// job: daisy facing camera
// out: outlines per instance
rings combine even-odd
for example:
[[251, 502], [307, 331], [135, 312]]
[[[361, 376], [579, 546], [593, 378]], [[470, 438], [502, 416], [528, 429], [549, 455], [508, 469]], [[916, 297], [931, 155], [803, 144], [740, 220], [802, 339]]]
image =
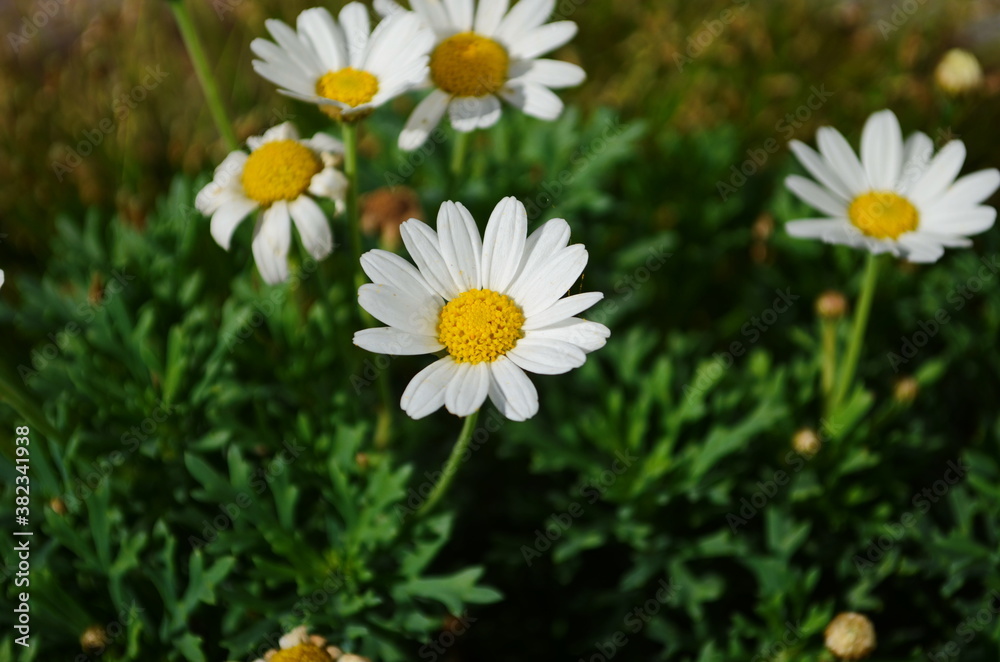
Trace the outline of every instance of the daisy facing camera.
[[602, 347], [611, 333], [604, 325], [575, 316], [604, 298], [602, 293], [584, 293], [563, 297], [584, 270], [588, 257], [583, 245], [569, 245], [570, 228], [564, 219], [552, 219], [527, 236], [527, 213], [523, 204], [509, 196], [495, 207], [482, 238], [471, 214], [459, 203], [445, 202], [438, 213], [438, 232], [414, 218], [401, 225], [402, 239], [417, 267], [391, 252], [372, 250], [362, 257], [363, 270], [373, 282], [359, 288], [359, 305], [388, 326], [356, 332], [353, 343], [372, 352], [397, 355], [440, 353], [441, 358], [417, 374], [406, 388], [401, 400], [402, 409], [414, 419], [423, 418], [443, 406], [455, 416], [471, 416], [489, 398], [505, 417], [521, 422], [538, 412], [538, 394], [526, 373], [561, 374], [583, 365], [587, 354]]

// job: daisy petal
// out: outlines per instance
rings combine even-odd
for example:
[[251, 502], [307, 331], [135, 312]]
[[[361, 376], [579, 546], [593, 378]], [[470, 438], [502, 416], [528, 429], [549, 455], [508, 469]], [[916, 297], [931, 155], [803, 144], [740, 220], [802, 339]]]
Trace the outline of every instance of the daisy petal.
[[445, 201], [441, 206], [438, 217], [438, 234], [442, 256], [452, 277], [461, 291], [481, 288], [480, 259], [482, 252], [482, 243], [476, 223], [466, 208], [460, 204]]
[[903, 157], [903, 143], [901, 130], [897, 117], [889, 110], [884, 110], [870, 116], [863, 129], [861, 147], [861, 159], [872, 187], [876, 190], [892, 190], [900, 179]]
[[445, 348], [435, 337], [418, 335], [392, 328], [384, 327], [362, 330], [355, 333], [353, 341], [356, 346], [371, 352], [398, 356], [407, 355], [419, 355], [433, 353]]
[[481, 0], [478, 5], [474, 26], [475, 32], [487, 37], [493, 37], [505, 15], [509, 6], [509, 0], [489, 0], [485, 1]]
[[422, 275], [433, 290], [445, 299], [449, 300], [460, 294], [461, 290], [452, 277], [443, 259], [437, 234], [429, 226], [418, 220], [412, 219], [401, 224], [400, 229], [403, 242]]
[[242, 220], [258, 207], [258, 203], [245, 197], [235, 197], [230, 199], [228, 203], [220, 206], [212, 216], [210, 227], [212, 236], [219, 246], [228, 251], [231, 243], [231, 237]]
[[966, 157], [966, 149], [962, 141], [953, 141], [944, 146], [932, 161], [923, 174], [914, 185], [909, 196], [918, 206], [926, 206], [943, 193], [953, 184], [963, 165]]
[[537, 390], [524, 371], [506, 357], [502, 356], [490, 364], [491, 378], [489, 395], [494, 404], [506, 418], [515, 421], [524, 421], [534, 416], [537, 412], [539, 407]]
[[827, 189], [820, 186], [811, 180], [795, 175], [791, 175], [786, 180], [786, 187], [802, 200], [816, 209], [835, 217], [843, 217], [847, 211], [847, 206], [843, 200], [830, 193]]
[[852, 198], [871, 189], [866, 172], [858, 158], [842, 134], [832, 127], [821, 127], [817, 133], [817, 140], [820, 152], [830, 165], [832, 169], [847, 188], [849, 192], [848, 199]]
[[997, 212], [995, 208], [988, 206], [978, 206], [973, 208], [959, 209], [943, 209], [934, 213], [929, 213], [922, 216], [919, 229], [955, 235], [975, 235], [990, 229], [995, 223]]
[[807, 239], [820, 239], [828, 242], [843, 243], [834, 241], [836, 237], [845, 238], [858, 232], [847, 219], [807, 219], [791, 221], [785, 224], [786, 232], [793, 237]]
[[576, 23], [569, 21], [557, 21], [531, 30], [518, 37], [510, 46], [510, 53], [512, 57], [519, 59], [532, 59], [556, 49], [566, 44], [576, 35], [578, 29]]
[[589, 353], [603, 347], [610, 336], [610, 330], [602, 324], [577, 318], [572, 318], [544, 328], [533, 331], [529, 334], [532, 338], [557, 340], [571, 344]]
[[896, 187], [897, 192], [905, 193], [909, 188], [923, 173], [927, 167], [933, 155], [934, 148], [932, 140], [925, 134], [921, 132], [915, 132], [908, 137], [904, 145], [903, 165], [899, 182]]
[[483, 363], [479, 364], [459, 363], [456, 371], [445, 390], [445, 407], [451, 413], [457, 416], [466, 417], [472, 414], [480, 408], [486, 399], [490, 382], [490, 370], [487, 364]]
[[501, 106], [498, 98], [492, 95], [482, 97], [458, 97], [453, 99], [449, 105], [449, 114], [451, 122], [456, 131], [467, 133], [479, 129], [486, 129], [494, 126], [501, 116]]
[[519, 62], [511, 67], [510, 77], [512, 81], [520, 81], [534, 83], [552, 89], [558, 89], [577, 86], [585, 80], [586, 75], [583, 69], [577, 65], [567, 62], [545, 59], [538, 59]]
[[835, 193], [846, 201], [853, 199], [854, 195], [821, 155], [814, 150], [798, 140], [792, 140], [789, 144], [791, 150], [802, 165], [816, 180], [831, 191]]
[[545, 327], [561, 322], [578, 314], [590, 308], [604, 297], [603, 293], [597, 292], [590, 292], [570, 296], [561, 299], [548, 308], [526, 319], [523, 330], [528, 331]]
[[391, 327], [417, 335], [428, 336], [436, 336], [436, 329], [441, 306], [440, 301], [431, 295], [415, 298], [408, 292], [385, 285], [365, 284], [359, 290], [359, 305], [381, 322]]
[[435, 90], [421, 101], [413, 111], [400, 135], [398, 143], [401, 150], [408, 151], [415, 150], [425, 142], [430, 134], [438, 124], [448, 108], [451, 99], [450, 95], [440, 90]]
[[316, 196], [328, 198], [338, 202], [338, 207], [342, 204], [345, 199], [347, 190], [349, 184], [345, 174], [334, 168], [328, 167], [315, 175], [312, 179], [308, 190], [312, 194]]
[[526, 317], [531, 317], [548, 308], [559, 299], [563, 297], [572, 285], [578, 280], [588, 261], [588, 254], [585, 248], [578, 244], [567, 248], [548, 258], [538, 270], [530, 282], [525, 282], [514, 298], [521, 307]]
[[527, 216], [525, 206], [513, 197], [507, 197], [497, 205], [492, 213], [486, 228], [482, 249], [482, 278], [483, 286], [497, 292], [504, 292], [515, 276], [520, 265], [526, 240], [527, 228]]
[[306, 195], [303, 195], [289, 204], [289, 211], [307, 251], [314, 259], [321, 260], [330, 254], [333, 249], [333, 238], [331, 228], [323, 211], [313, 199]]
[[266, 283], [273, 285], [287, 280], [289, 274], [287, 260], [291, 239], [291, 222], [287, 203], [279, 200], [264, 211], [252, 244], [252, 250], [258, 270]]
[[527, 32], [542, 25], [552, 13], [555, 6], [555, 0], [519, 0], [502, 21], [496, 32], [496, 36], [508, 45], [513, 43]]
[[415, 267], [401, 257], [391, 252], [379, 249], [375, 249], [364, 254], [361, 258], [361, 266], [365, 273], [374, 284], [388, 285], [418, 298], [428, 295], [438, 296]]
[[443, 406], [445, 401], [445, 392], [451, 380], [457, 371], [458, 364], [448, 356], [437, 361], [421, 371], [410, 381], [401, 398], [401, 407], [412, 419], [419, 419], [425, 417]]
[[342, 9], [339, 15], [340, 24], [343, 30], [347, 48], [349, 66], [356, 68], [361, 66], [362, 56], [368, 48], [371, 27], [367, 8], [359, 2], [351, 2]]
[[567, 246], [570, 235], [570, 228], [564, 219], [552, 219], [544, 224], [529, 236], [524, 245], [523, 255], [513, 282], [506, 288], [506, 294], [516, 298], [515, 294], [536, 281], [539, 271], [543, 268], [546, 261]]
[[[452, 25], [458, 28], [459, 31], [464, 32], [471, 31], [473, 24], [473, 0], [443, 0]], [[494, 0], [486, 0], [487, 4]]]
[[319, 58], [320, 62], [327, 71], [338, 71], [350, 65], [345, 49], [345, 40], [343, 32], [330, 13], [326, 8], [318, 7], [303, 11], [298, 17], [297, 26], [299, 34], [307, 40]]
[[511, 350], [506, 355], [518, 366], [524, 370], [538, 374], [546, 374], [551, 375], [562, 374], [583, 365], [586, 360], [586, 355], [581, 349], [569, 343], [559, 340], [527, 336], [518, 342], [517, 346]]
[[421, 15], [434, 31], [440, 35], [445, 36], [455, 31], [448, 18], [446, 10], [439, 0], [411, 0], [411, 5], [414, 11]]
[[526, 114], [530, 116], [549, 121], [557, 119], [563, 110], [564, 105], [561, 99], [546, 87], [534, 83], [520, 81], [516, 84], [509, 84], [502, 89], [500, 93], [503, 98]]
[[898, 238], [898, 243], [904, 250], [904, 256], [907, 261], [914, 263], [931, 263], [935, 262], [943, 256], [945, 247], [920, 233], [908, 233]]
[[976, 172], [965, 176], [957, 180], [941, 197], [934, 201], [926, 213], [932, 214], [938, 210], [956, 209], [973, 207], [982, 203], [992, 196], [1000, 186], [1000, 170], [990, 169]]

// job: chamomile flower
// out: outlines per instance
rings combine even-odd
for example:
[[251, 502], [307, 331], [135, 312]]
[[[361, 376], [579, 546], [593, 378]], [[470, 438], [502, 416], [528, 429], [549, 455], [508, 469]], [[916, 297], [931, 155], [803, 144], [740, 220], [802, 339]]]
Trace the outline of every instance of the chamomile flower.
[[261, 136], [249, 138], [250, 155], [241, 150], [230, 153], [216, 170], [213, 181], [201, 190], [196, 198], [196, 206], [201, 213], [211, 217], [211, 235], [221, 247], [228, 251], [234, 230], [252, 211], [262, 210], [254, 232], [252, 250], [257, 267], [265, 281], [271, 285], [288, 279], [287, 256], [291, 242], [291, 222], [295, 224], [306, 250], [317, 260], [325, 258], [333, 250], [333, 237], [326, 215], [314, 199], [319, 196], [334, 200], [339, 211], [343, 207], [347, 180], [337, 168], [343, 152], [343, 144], [322, 132], [310, 139], [302, 141], [292, 123], [284, 123], [270, 129]]
[[[417, 149], [448, 111], [453, 128], [462, 133], [495, 125], [501, 114], [501, 99], [536, 118], [553, 121], [562, 113], [563, 103], [551, 90], [575, 86], [585, 80], [585, 72], [575, 64], [539, 57], [567, 43], [577, 32], [577, 25], [569, 20], [544, 24], [554, 10], [555, 0], [519, 0], [509, 12], [509, 0], [479, 0], [478, 5], [472, 0], [411, 0], [412, 9], [435, 33], [427, 84], [435, 89], [414, 110], [398, 140], [403, 150]], [[376, 9], [395, 16], [404, 10], [392, 0], [377, 0]]]
[[329, 645], [325, 639], [317, 635], [309, 635], [306, 626], [299, 626], [279, 639], [279, 648], [268, 651], [263, 658], [258, 659], [254, 662], [310, 662], [346, 662], [349, 658], [359, 660], [363, 659], [353, 655], [345, 656], [339, 647]]
[[512, 197], [498, 203], [482, 237], [470, 213], [460, 204], [446, 201], [438, 211], [438, 233], [419, 220], [409, 220], [401, 226], [402, 239], [417, 267], [392, 253], [376, 250], [362, 256], [362, 268], [373, 282], [359, 288], [359, 304], [387, 327], [363, 330], [355, 334], [354, 344], [373, 352], [398, 355], [414, 355], [442, 352], [441, 358], [414, 376], [402, 395], [401, 406], [413, 419], [423, 418], [443, 406], [454, 415], [467, 416], [478, 410], [488, 396], [506, 418], [521, 421], [532, 417], [538, 410], [538, 393], [525, 371], [541, 374], [561, 374], [585, 364], [586, 354], [603, 346], [610, 333], [604, 325], [574, 317], [603, 298], [601, 293], [584, 293], [562, 298], [581, 275], [589, 256], [582, 245], [568, 246], [570, 228], [564, 219], [552, 219], [528, 236], [525, 206]]
[[316, 104], [334, 119], [352, 120], [361, 119], [383, 104], [418, 85], [427, 77], [428, 51], [434, 37], [415, 16], [404, 14], [386, 18], [372, 31], [367, 8], [354, 1], [342, 9], [337, 20], [324, 8], [307, 9], [298, 15], [296, 30], [279, 20], [267, 20], [266, 26], [277, 43], [255, 38], [250, 47], [260, 59], [252, 61], [255, 72], [279, 86], [281, 92], [290, 97]]
[[805, 168], [817, 181], [794, 175], [785, 180], [787, 187], [800, 199], [826, 214], [829, 218], [790, 221], [785, 227], [790, 235], [866, 249], [875, 254], [888, 252], [912, 262], [936, 262], [947, 247], [969, 247], [972, 242], [968, 237], [992, 228], [996, 218], [996, 209], [981, 204], [995, 192], [1000, 184], [1000, 171], [993, 169], [979, 171], [956, 180], [966, 157], [965, 144], [956, 140], [949, 142], [935, 155], [932, 141], [925, 133], [913, 133], [904, 143], [897, 118], [890, 110], [874, 113], [867, 121], [862, 134], [860, 160], [839, 132], [829, 126], [818, 130], [819, 153], [799, 142], [792, 140], [791, 149]]

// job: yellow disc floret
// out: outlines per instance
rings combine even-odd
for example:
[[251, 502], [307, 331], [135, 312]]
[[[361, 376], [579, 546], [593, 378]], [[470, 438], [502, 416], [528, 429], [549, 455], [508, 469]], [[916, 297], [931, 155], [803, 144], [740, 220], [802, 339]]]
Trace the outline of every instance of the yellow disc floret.
[[465, 32], [451, 36], [440, 43], [432, 53], [430, 61], [431, 78], [438, 88], [453, 95], [461, 97], [480, 97], [495, 93], [506, 83], [510, 58], [503, 46], [491, 39], [478, 35], [473, 32]]
[[438, 327], [438, 339], [447, 349], [452, 358], [461, 363], [473, 363], [492, 362], [510, 351], [524, 335], [522, 328], [526, 319], [521, 310], [511, 298], [488, 289], [474, 289], [465, 292], [447, 303], [441, 310]]
[[242, 186], [247, 196], [265, 206], [281, 200], [293, 201], [308, 189], [313, 177], [323, 169], [322, 161], [311, 149], [294, 140], [280, 140], [263, 144], [249, 156], [245, 164], [242, 176]]
[[915, 230], [918, 226], [919, 214], [911, 202], [895, 193], [884, 191], [874, 191], [860, 195], [853, 200], [848, 209], [848, 215], [851, 223], [867, 236], [879, 239], [896, 239], [903, 234]]
[[[342, 103], [353, 108], [371, 102], [379, 90], [378, 78], [368, 72], [348, 67], [343, 69], [326, 73], [316, 82], [316, 92], [319, 96]], [[342, 113], [341, 109], [331, 106], [322, 106], [322, 110], [335, 119], [339, 119]]]
[[310, 643], [304, 643], [293, 647], [277, 651], [269, 660], [269, 662], [333, 662], [332, 657], [323, 649]]

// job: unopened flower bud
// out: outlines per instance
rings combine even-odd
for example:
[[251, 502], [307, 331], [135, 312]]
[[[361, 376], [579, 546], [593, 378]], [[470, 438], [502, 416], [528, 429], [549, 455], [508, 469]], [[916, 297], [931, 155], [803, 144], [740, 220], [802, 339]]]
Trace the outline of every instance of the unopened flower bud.
[[847, 308], [847, 301], [843, 294], [837, 291], [831, 290], [823, 293], [816, 299], [815, 308], [818, 315], [823, 319], [830, 320], [834, 320], [842, 318], [846, 314]]
[[49, 506], [56, 514], [60, 515], [64, 515], [68, 512], [64, 501], [58, 497], [50, 499]]
[[952, 49], [945, 54], [939, 63], [935, 71], [935, 80], [938, 86], [949, 95], [956, 96], [974, 91], [982, 86], [984, 78], [980, 63], [972, 53], [961, 49]]
[[807, 428], [803, 428], [795, 433], [793, 437], [792, 444], [795, 451], [802, 456], [811, 457], [818, 453], [822, 444], [820, 439], [814, 430]]
[[895, 383], [893, 397], [899, 404], [908, 404], [914, 401], [919, 391], [919, 385], [916, 379], [910, 376], [907, 376], [900, 379]]
[[97, 625], [92, 625], [86, 629], [80, 637], [79, 642], [84, 652], [89, 654], [98, 655], [104, 652], [110, 643], [110, 641], [104, 628]]
[[870, 655], [876, 649], [876, 637], [873, 624], [867, 617], [861, 614], [852, 612], [845, 612], [837, 615], [825, 629], [825, 644], [827, 649], [840, 659], [849, 660], [860, 660]]

